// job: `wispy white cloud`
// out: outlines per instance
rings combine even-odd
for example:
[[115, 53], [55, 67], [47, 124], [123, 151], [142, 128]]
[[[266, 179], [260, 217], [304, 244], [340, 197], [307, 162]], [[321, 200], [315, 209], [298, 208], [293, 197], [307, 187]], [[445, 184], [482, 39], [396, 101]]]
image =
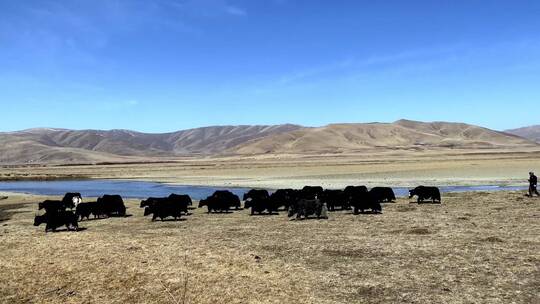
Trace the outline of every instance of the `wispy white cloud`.
[[130, 100], [109, 101], [105, 101], [96, 103], [93, 104], [93, 108], [97, 110], [104, 111], [113, 111], [126, 110], [131, 109], [136, 107], [140, 104], [138, 100], [132, 99], [128, 99]]
[[138, 100], [130, 99], [132, 100], [128, 100], [122, 103], [125, 105], [128, 106], [135, 106], [139, 104], [139, 101]]
[[302, 80], [308, 78], [327, 73], [334, 71], [345, 69], [351, 66], [355, 61], [348, 59], [340, 61], [323, 65], [316, 66], [314, 67], [292, 72], [281, 76], [277, 82], [281, 84], [287, 84]]
[[228, 5], [225, 8], [225, 10], [228, 14], [238, 16], [243, 16], [247, 15], [247, 12], [243, 9], [234, 6]]
[[17, 2], [10, 6], [11, 14], [0, 20], [0, 42], [15, 49], [25, 49], [45, 53], [51, 53], [68, 50], [75, 50], [89, 60], [93, 51], [105, 48], [109, 45], [111, 37], [123, 32], [131, 32], [151, 28], [179, 33], [200, 35], [202, 31], [194, 17], [236, 16], [241, 17], [247, 14], [246, 9], [231, 4], [225, 0], [160, 0], [154, 1], [132, 0], [100, 0], [92, 2], [71, 2], [49, 1], [44, 0], [36, 3]]
[[[419, 75], [429, 75], [443, 71], [452, 71], [474, 67], [484, 70], [489, 69], [499, 72], [503, 69], [520, 69], [537, 70], [539, 65], [532, 62], [530, 66], [516, 65], [515, 61], [516, 53], [522, 52], [527, 54], [536, 49], [540, 50], [540, 43], [517, 39], [513, 41], [500, 42], [496, 44], [481, 46], [473, 46], [463, 43], [424, 48], [405, 50], [398, 52], [358, 58], [353, 57], [291, 71], [259, 83], [255, 83], [246, 91], [250, 94], [260, 95], [290, 87], [302, 88], [315, 87], [323, 83], [326, 85], [330, 81], [334, 83], [339, 83], [352, 85], [366, 80], [383, 79], [390, 77], [405, 77]], [[493, 58], [500, 58], [500, 64], [496, 66], [483, 66], [486, 57]]]
[[197, 17], [213, 17], [227, 15], [241, 17], [247, 15], [247, 11], [243, 8], [232, 4], [225, 0], [186, 0], [182, 1], [174, 0], [163, 0], [161, 4], [167, 7], [172, 8], [184, 14]]
[[102, 50], [108, 47], [112, 38], [128, 33], [143, 30], [152, 30], [167, 31], [172, 34], [195, 35], [200, 35], [201, 31], [181, 12], [172, 10], [159, 0], [155, 2], [136, 0], [98, 0], [93, 2], [47, 1], [35, 2], [15, 2], [9, 6], [10, 14], [1, 14], [0, 21], [0, 42], [3, 46], [0, 53], [5, 58], [9, 58], [8, 63], [4, 68], [16, 71], [20, 62], [37, 62], [35, 68], [52, 74], [66, 66], [84, 68], [99, 66], [101, 69], [114, 67], [114, 59], [101, 56]]
[[464, 47], [456, 44], [457, 45], [431, 48], [409, 50], [383, 55], [378, 55], [362, 58], [350, 58], [295, 71], [282, 75], [277, 82], [279, 84], [288, 84], [329, 74], [338, 73], [354, 70], [360, 70], [372, 67], [387, 65], [400, 65], [423, 58], [448, 54], [452, 54], [456, 51]]

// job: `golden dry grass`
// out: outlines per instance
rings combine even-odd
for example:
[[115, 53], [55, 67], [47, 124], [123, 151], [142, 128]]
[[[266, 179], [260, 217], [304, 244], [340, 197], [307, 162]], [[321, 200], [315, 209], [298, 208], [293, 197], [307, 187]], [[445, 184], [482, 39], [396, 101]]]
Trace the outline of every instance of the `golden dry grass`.
[[137, 201], [129, 200], [127, 204], [132, 217], [85, 221], [80, 225], [88, 229], [78, 232], [44, 233], [44, 227], [33, 227], [32, 223], [37, 201], [44, 197], [16, 195], [0, 202], [0, 218], [8, 219], [0, 222], [0, 301], [4, 303], [499, 303], [539, 303], [540, 277], [540, 198], [525, 198], [520, 192], [460, 193], [443, 196], [443, 205], [411, 205], [404, 197], [395, 204], [387, 204], [382, 215], [353, 215], [347, 212], [332, 212], [328, 220], [288, 221], [283, 211], [279, 216], [249, 216], [247, 210], [226, 214], [207, 214], [198, 209], [184, 221], [151, 222], [143, 217]]

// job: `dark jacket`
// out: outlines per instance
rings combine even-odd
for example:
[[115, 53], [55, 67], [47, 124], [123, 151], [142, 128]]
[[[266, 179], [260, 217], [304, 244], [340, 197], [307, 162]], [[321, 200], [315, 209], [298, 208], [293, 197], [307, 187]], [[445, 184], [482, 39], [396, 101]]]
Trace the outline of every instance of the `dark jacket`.
[[531, 175], [529, 179], [530, 186], [531, 185], [536, 186], [537, 184], [537, 177], [535, 175]]

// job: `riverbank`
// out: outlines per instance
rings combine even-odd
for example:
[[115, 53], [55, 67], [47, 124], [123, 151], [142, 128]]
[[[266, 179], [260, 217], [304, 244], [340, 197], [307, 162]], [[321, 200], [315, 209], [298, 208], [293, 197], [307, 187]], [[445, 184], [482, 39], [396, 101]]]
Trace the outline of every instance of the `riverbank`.
[[387, 185], [410, 187], [421, 184], [432, 185], [464, 186], [469, 185], [521, 185], [527, 181], [529, 171], [540, 171], [540, 152], [518, 152], [504, 151], [487, 153], [407, 153], [375, 155], [348, 155], [270, 156], [187, 159], [182, 159], [168, 163], [154, 163], [91, 165], [58, 166], [5, 167], [0, 169], [0, 180], [14, 179], [23, 180], [85, 179], [126, 179], [161, 182], [175, 184], [225, 187], [300, 188], [306, 185], [320, 185], [326, 188], [340, 188], [354, 184], [364, 184], [368, 186]]
[[[104, 194], [116, 194], [120, 195], [124, 198], [137, 198], [141, 199], [151, 197], [165, 197], [172, 193], [181, 194], [187, 194], [193, 199], [197, 200], [206, 198], [216, 191], [226, 189], [241, 197], [251, 189], [249, 188], [181, 185], [153, 182], [130, 180], [105, 180], [92, 179], [88, 180], [37, 181], [18, 181], [0, 182], [0, 192], [3, 191], [36, 195], [52, 195], [61, 196], [68, 192], [74, 192], [81, 193], [83, 197], [101, 196]], [[456, 186], [452, 186], [438, 185], [439, 190], [443, 193], [479, 191], [521, 191], [526, 192], [528, 186], [522, 185], [518, 186], [498, 185]], [[392, 185], [385, 185], [392, 187], [396, 196], [401, 197], [408, 196], [411, 188], [405, 187], [396, 187]], [[271, 192], [276, 189], [266, 189]]]
[[81, 303], [127, 302], [166, 303], [174, 302], [199, 303], [461, 303], [467, 302], [496, 303], [533, 303], [538, 301], [540, 255], [537, 249], [540, 245], [540, 198], [526, 198], [521, 192], [473, 193], [444, 194], [442, 205], [424, 205], [410, 204], [408, 199], [400, 198], [396, 204], [386, 204], [382, 215], [353, 215], [347, 212], [332, 212], [328, 220], [289, 221], [283, 212], [276, 216], [249, 216], [248, 209], [226, 214], [207, 214], [201, 209], [196, 209], [183, 221], [152, 222], [143, 216], [137, 200], [126, 200], [130, 217], [83, 221], [79, 225], [87, 229], [74, 233], [62, 232], [44, 234], [44, 227], [32, 227], [37, 201], [52, 197], [16, 195], [0, 202], [10, 217], [0, 223], [0, 302], [7, 303]]

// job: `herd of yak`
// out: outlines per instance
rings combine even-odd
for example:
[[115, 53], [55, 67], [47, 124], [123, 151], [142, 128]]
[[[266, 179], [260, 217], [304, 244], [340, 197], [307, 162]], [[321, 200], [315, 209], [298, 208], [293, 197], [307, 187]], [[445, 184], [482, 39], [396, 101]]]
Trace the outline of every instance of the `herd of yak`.
[[[392, 189], [388, 187], [375, 187], [369, 190], [364, 186], [349, 186], [342, 190], [323, 189], [319, 186], [306, 186], [300, 190], [292, 189], [279, 189], [270, 194], [267, 190], [252, 189], [243, 195], [244, 209], [251, 209], [251, 214], [276, 214], [278, 210], [288, 211], [288, 217], [294, 216], [298, 219], [314, 216], [318, 218], [327, 218], [327, 211], [344, 210], [352, 210], [354, 214], [369, 212], [382, 213], [382, 203], [395, 201], [396, 197]], [[69, 230], [78, 230], [78, 222], [84, 219], [109, 217], [114, 216], [126, 216], [126, 209], [121, 195], [105, 195], [92, 202], [82, 202], [82, 197], [80, 193], [66, 193], [62, 200], [47, 200], [38, 204], [38, 210], [45, 210], [44, 215], [36, 215], [34, 225], [46, 224], [45, 232], [54, 231], [58, 228], [64, 226]], [[158, 218], [162, 220], [169, 217], [177, 219], [184, 215], [188, 215], [188, 209], [193, 204], [189, 195], [182, 195], [172, 194], [167, 197], [151, 197], [141, 201], [140, 207], [144, 209], [144, 216], [152, 215], [152, 222]], [[208, 197], [199, 201], [199, 208], [207, 207], [208, 213], [222, 213], [241, 208], [241, 201], [238, 196], [227, 190], [218, 190]], [[417, 196], [417, 202], [421, 203], [429, 200], [433, 203], [441, 203], [440, 190], [436, 187], [419, 186], [409, 191], [410, 197]]]
[[[34, 221], [34, 225], [38, 226], [44, 223], [46, 224], [45, 231], [54, 231], [59, 227], [66, 226], [68, 230], [78, 230], [78, 220], [89, 219], [91, 214], [95, 218], [103, 218], [113, 216], [126, 216], [126, 209], [121, 195], [104, 195], [93, 202], [82, 202], [82, 197], [80, 193], [66, 193], [62, 200], [46, 200], [38, 204], [38, 210], [45, 210], [44, 215], [36, 215]], [[75, 212], [72, 211], [75, 207]]]

